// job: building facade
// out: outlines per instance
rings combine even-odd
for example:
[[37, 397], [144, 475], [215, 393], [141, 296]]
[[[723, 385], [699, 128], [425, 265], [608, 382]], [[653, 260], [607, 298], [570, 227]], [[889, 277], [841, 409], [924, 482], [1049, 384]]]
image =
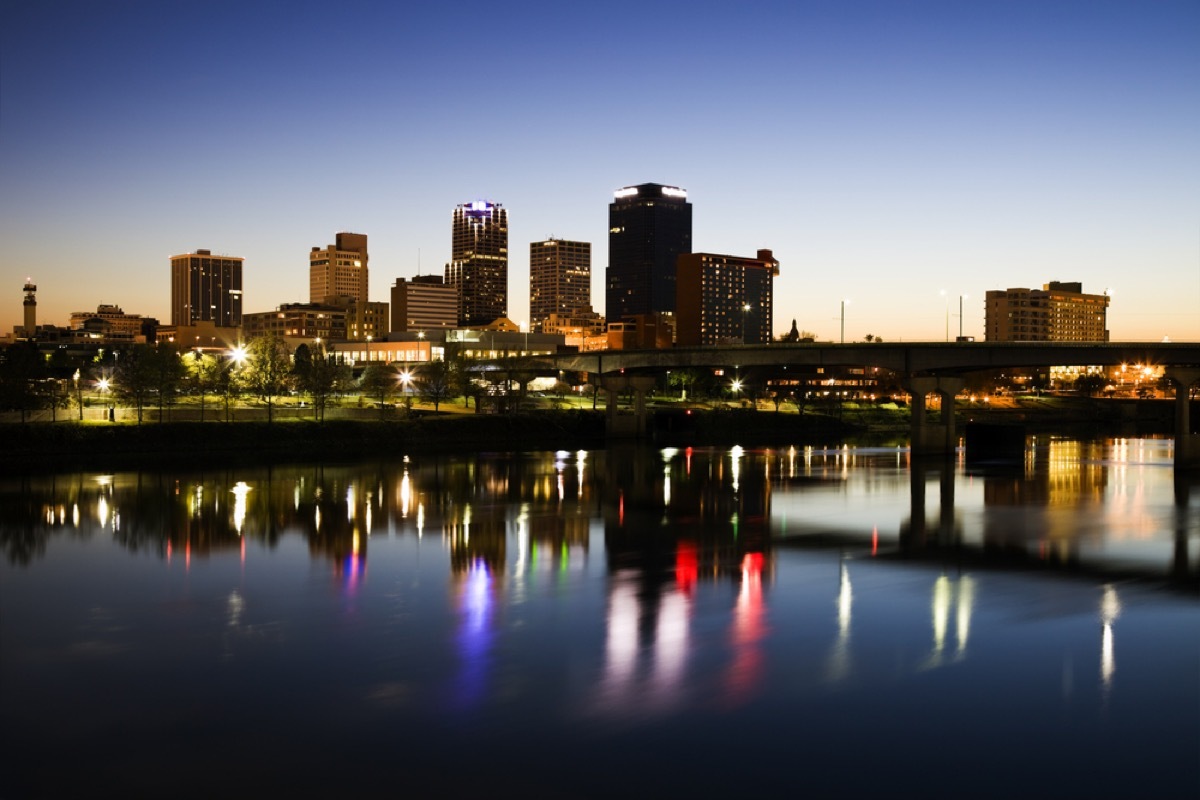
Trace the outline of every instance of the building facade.
[[676, 261], [680, 255], [690, 253], [692, 248], [692, 208], [685, 191], [676, 187], [650, 183], [618, 189], [609, 208], [609, 261], [606, 274], [606, 315], [610, 321], [617, 322], [629, 316], [673, 312], [676, 304]]
[[985, 302], [985, 337], [987, 341], [999, 341], [1104, 342], [1109, 340], [1106, 318], [1110, 297], [1106, 294], [1084, 294], [1081, 282], [1049, 282], [1041, 290], [1021, 288], [987, 291]]
[[437, 275], [414, 276], [409, 280], [397, 278], [391, 290], [391, 332], [402, 332], [453, 328], [457, 326], [458, 312], [458, 297], [455, 287], [445, 284], [443, 276]]
[[458, 325], [465, 327], [481, 327], [507, 315], [508, 241], [507, 211], [499, 204], [485, 201], [457, 205], [452, 214], [452, 261], [445, 266], [445, 283], [457, 291]]
[[138, 337], [152, 336], [158, 321], [137, 315], [125, 313], [118, 305], [98, 305], [96, 312], [73, 312], [70, 316], [70, 328], [74, 330], [85, 330], [99, 338], [125, 339], [134, 340]]
[[297, 337], [306, 339], [328, 341], [343, 340], [347, 338], [347, 308], [324, 304], [308, 303], [281, 304], [275, 311], [250, 313], [245, 314], [243, 324], [244, 336], [248, 340], [272, 334], [282, 337]]
[[369, 281], [367, 235], [354, 233], [338, 232], [335, 237], [335, 243], [322, 248], [314, 246], [310, 252], [310, 303], [320, 304], [331, 302], [334, 298], [341, 297], [357, 300], [367, 300]]
[[726, 343], [766, 344], [770, 342], [773, 316], [773, 280], [779, 273], [779, 265], [771, 250], [758, 250], [754, 258], [708, 253], [695, 253], [678, 256], [677, 271], [676, 342], [680, 345], [710, 345]]
[[210, 250], [200, 249], [193, 253], [171, 256], [172, 291], [171, 296], [171, 323], [176, 326], [193, 324], [199, 322], [210, 322], [219, 327], [239, 327], [242, 323], [242, 274], [244, 258], [212, 255]]
[[530, 317], [532, 330], [542, 332], [546, 321], [553, 315], [565, 315], [577, 309], [589, 308], [591, 304], [591, 243], [585, 242], [551, 239], [530, 244]]

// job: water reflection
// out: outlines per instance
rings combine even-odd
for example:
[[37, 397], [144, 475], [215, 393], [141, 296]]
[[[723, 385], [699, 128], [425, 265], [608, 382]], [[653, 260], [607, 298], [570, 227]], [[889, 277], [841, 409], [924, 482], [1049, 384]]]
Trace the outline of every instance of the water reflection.
[[[961, 461], [920, 461], [895, 448], [676, 449], [622, 448], [596, 452], [398, 458], [394, 461], [187, 472], [52, 475], [0, 484], [4, 512], [0, 534], [12, 598], [43, 592], [66, 605], [86, 596], [87, 614], [34, 622], [4, 658], [24, 681], [36, 681], [48, 657], [39, 637], [62, 635], [69, 656], [114, 659], [109, 675], [144, 676], [146, 668], [128, 669], [138, 624], [173, 647], [140, 644], [144, 662], [209, 673], [209, 642], [225, 667], [259, 671], [220, 684], [214, 693], [240, 684], [283, 695], [322, 730], [353, 717], [356, 697], [382, 722], [360, 740], [394, 744], [392, 736], [433, 737], [451, 753], [479, 727], [489, 747], [503, 747], [494, 732], [536, 725], [561, 734], [563, 751], [572, 750], [578, 730], [618, 728], [645, 751], [749, 730], [789, 744], [762, 764], [787, 763], [796, 752], [861, 754], [863, 736], [910, 740], [920, 749], [948, 729], [994, 730], [1006, 742], [1024, 694], [1013, 683], [1036, 672], [1028, 698], [1050, 697], [1068, 711], [1057, 719], [1096, 717], [1097, 706], [1126, 713], [1113, 699], [1141, 698], [1154, 688], [1128, 688], [1155, 658], [1146, 655], [1145, 611], [1123, 575], [1195, 579], [1200, 493], [1171, 469], [1169, 441], [1034, 441], [1024, 462], [1011, 469], [970, 469]], [[105, 569], [150, 585], [145, 603], [118, 602], [77, 582]], [[151, 557], [98, 559], [54, 576], [59, 544], [110, 544]], [[284, 663], [304, 697], [272, 682]], [[314, 589], [295, 580], [295, 562], [322, 577]], [[1027, 700], [1024, 717], [1046, 721], [1039, 700]], [[406, 746], [428, 758], [435, 748], [406, 740]], [[1071, 740], [1056, 728], [1041, 747]], [[286, 591], [263, 591], [283, 573]], [[162, 620], [162, 594], [170, 595], [171, 617]], [[23, 624], [24, 615], [8, 615], [6, 631]], [[871, 719], [872, 730], [853, 729], [854, 719]], [[1066, 569], [1071, 581], [1040, 580]], [[1181, 615], [1155, 630], [1177, 631]], [[1003, 697], [993, 712], [980, 697]], [[769, 727], [778, 708], [788, 723]]]

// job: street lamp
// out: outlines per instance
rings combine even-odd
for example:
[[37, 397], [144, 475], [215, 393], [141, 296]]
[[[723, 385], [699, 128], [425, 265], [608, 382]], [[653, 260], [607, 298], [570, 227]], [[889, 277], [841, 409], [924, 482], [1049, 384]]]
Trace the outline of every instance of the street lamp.
[[81, 373], [78, 367], [74, 372], [73, 377], [79, 416], [79, 420], [83, 421], [83, 412], [82, 399], [79, 380], [80, 382]]
[[370, 347], [373, 336], [368, 334], [366, 337], [366, 360], [369, 366], [371, 359], [371, 354]]
[[742, 308], [743, 312], [742, 329], [742, 343], [746, 345], [747, 341], [746, 327], [748, 315], [752, 307], [750, 303], [745, 303]]
[[850, 302], [849, 299], [841, 299], [841, 316], [840, 343], [844, 343], [845, 314], [845, 307]]
[[963, 300], [968, 295], [959, 294], [959, 339], [961, 340], [963, 336]]

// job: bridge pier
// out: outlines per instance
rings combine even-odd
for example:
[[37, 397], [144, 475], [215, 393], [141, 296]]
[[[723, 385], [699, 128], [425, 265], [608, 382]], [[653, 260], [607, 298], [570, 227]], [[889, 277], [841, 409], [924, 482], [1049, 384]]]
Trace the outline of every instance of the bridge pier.
[[[645, 438], [647, 430], [647, 417], [646, 397], [656, 384], [656, 378], [652, 376], [642, 376], [613, 375], [600, 377], [600, 387], [606, 394], [606, 428], [609, 438]], [[619, 393], [632, 390], [634, 397], [634, 407], [632, 415], [618, 413], [618, 403]]]
[[1185, 367], [1169, 366], [1164, 369], [1164, 375], [1171, 381], [1175, 388], [1175, 469], [1200, 469], [1200, 434], [1191, 432], [1190, 406], [1190, 389], [1200, 378], [1200, 367]]
[[[938, 376], [914, 377], [904, 379], [903, 384], [911, 396], [910, 437], [910, 449], [914, 455], [937, 454], [953, 454], [959, 443], [955, 426], [954, 400], [965, 384], [964, 380], [956, 377]], [[941, 397], [942, 422], [935, 424], [927, 423], [926, 398], [931, 393]]]

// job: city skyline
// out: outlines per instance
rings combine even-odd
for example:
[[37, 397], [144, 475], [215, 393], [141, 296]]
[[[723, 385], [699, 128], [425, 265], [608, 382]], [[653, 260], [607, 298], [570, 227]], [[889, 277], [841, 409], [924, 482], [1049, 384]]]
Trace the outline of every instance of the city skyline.
[[[6, 7], [0, 14], [0, 276], [0, 325], [5, 333], [23, 322], [19, 281], [38, 284], [38, 322], [65, 326], [71, 313], [107, 304], [166, 321], [170, 315], [169, 256], [202, 248], [244, 258], [243, 310], [256, 313], [308, 298], [308, 251], [336, 231], [360, 231], [371, 238], [371, 301], [385, 301], [396, 278], [439, 273], [451, 258], [446, 212], [469, 199], [493, 200], [509, 211], [508, 317], [528, 322], [528, 244], [551, 237], [592, 243], [592, 304], [604, 314], [609, 204], [616, 189], [651, 182], [686, 188], [694, 210], [692, 251], [749, 254], [768, 247], [785, 267], [775, 282], [774, 334], [798, 327], [836, 341], [844, 299], [846, 339], [941, 340], [946, 329], [982, 338], [985, 292], [1079, 281], [1087, 293], [1113, 292], [1108, 324], [1114, 340], [1200, 340], [1200, 52], [1194, 45], [1200, 10], [1194, 3], [756, 3], [741, 7], [615, 3], [603, 11], [518, 2], [497, 16], [470, 2], [449, 9], [297, 3], [282, 17], [275, 6], [216, 2], [194, 7], [142, 2], [102, 4], [64, 2]], [[540, 124], [561, 97], [572, 99], [563, 125]], [[530, 29], [541, 31], [536, 51], [522, 45]], [[335, 64], [310, 54], [332, 49], [342, 54]]]

